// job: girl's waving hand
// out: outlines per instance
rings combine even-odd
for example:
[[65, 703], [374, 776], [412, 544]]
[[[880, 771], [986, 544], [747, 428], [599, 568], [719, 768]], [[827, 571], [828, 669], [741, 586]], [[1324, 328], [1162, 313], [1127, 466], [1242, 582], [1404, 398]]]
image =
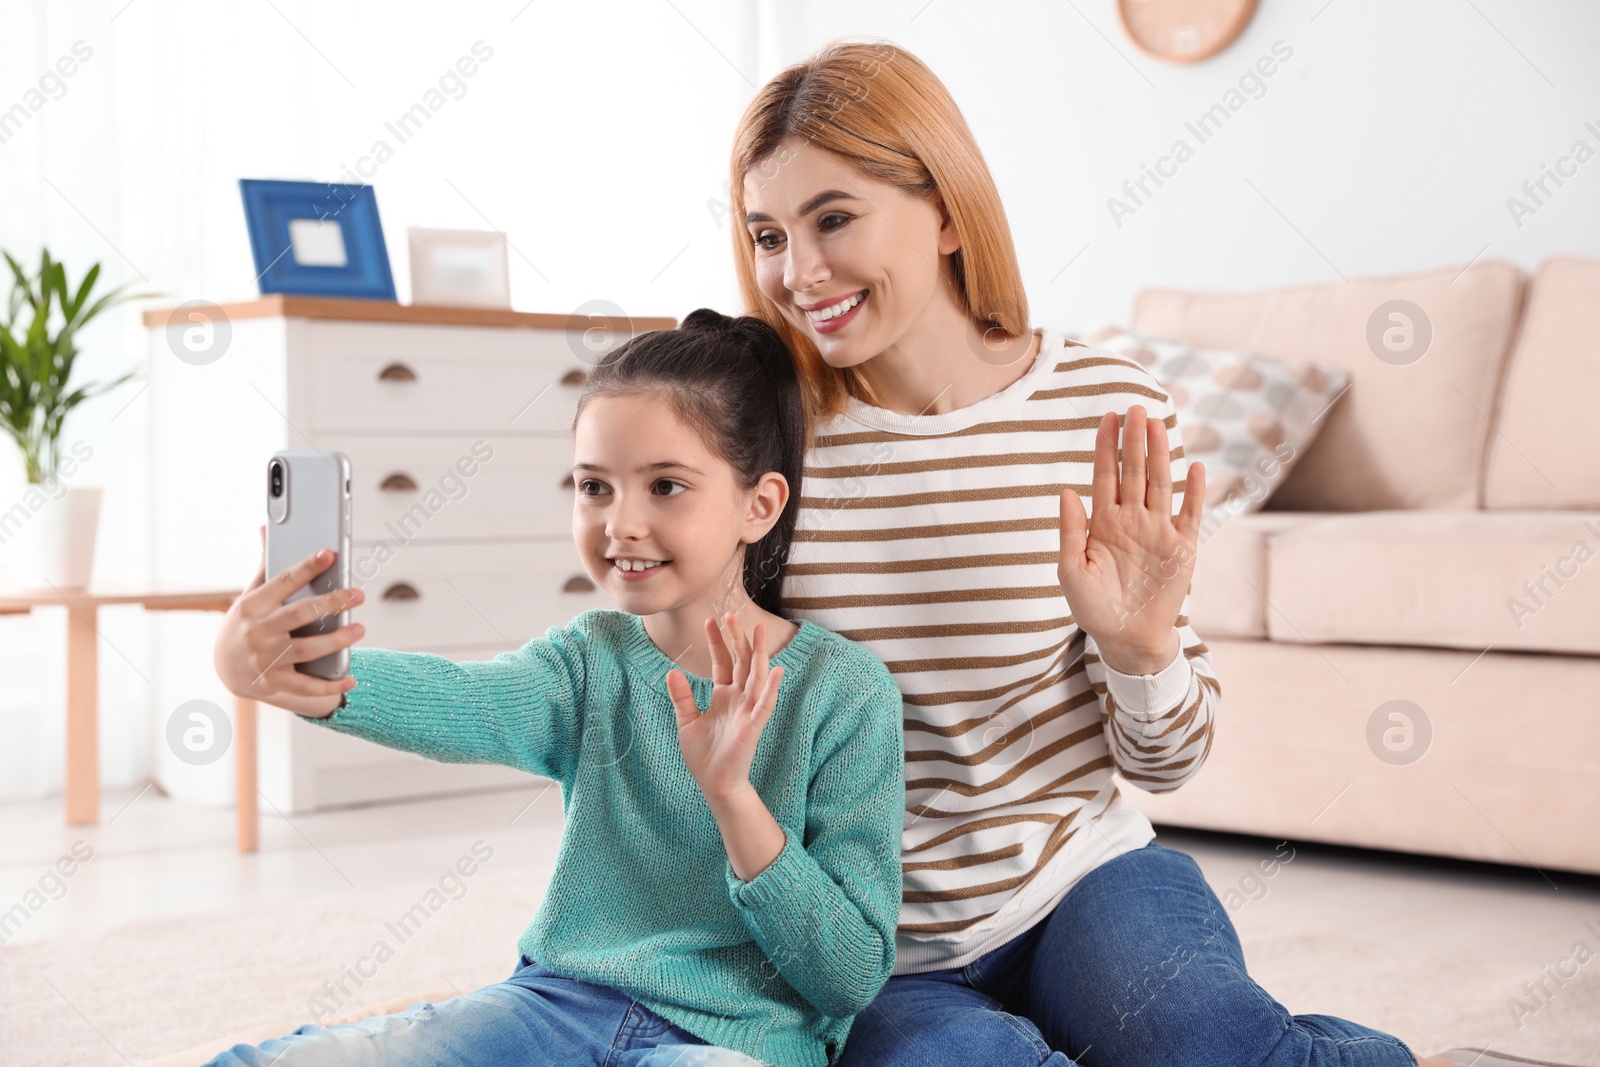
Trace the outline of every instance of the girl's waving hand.
[[700, 712], [684, 672], [675, 669], [667, 673], [667, 687], [676, 712], [679, 741], [685, 765], [710, 803], [728, 799], [750, 788], [749, 776], [757, 744], [775, 706], [784, 668], [769, 669], [766, 623], [757, 623], [752, 639], [747, 639], [737, 615], [729, 611], [722, 619], [732, 638], [726, 642], [716, 620], [708, 617], [705, 623], [713, 665], [713, 695], [710, 710]]

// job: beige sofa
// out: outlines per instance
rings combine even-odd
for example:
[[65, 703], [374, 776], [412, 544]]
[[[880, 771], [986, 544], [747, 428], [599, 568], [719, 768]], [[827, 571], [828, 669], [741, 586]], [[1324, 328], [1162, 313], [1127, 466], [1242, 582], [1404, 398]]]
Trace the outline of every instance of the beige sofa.
[[[1556, 257], [1530, 276], [1505, 262], [1234, 295], [1147, 289], [1136, 301], [1132, 327], [1138, 333], [1287, 359], [1315, 359], [1347, 368], [1353, 381], [1263, 510], [1207, 525], [1191, 590], [1191, 622], [1212, 651], [1223, 692], [1209, 765], [1187, 785], [1164, 797], [1126, 791], [1158, 823], [1600, 873], [1600, 452], [1593, 430], [1600, 414], [1600, 262]], [[1432, 336], [1421, 358], [1408, 362], [1370, 342], [1397, 299], [1419, 307]]]

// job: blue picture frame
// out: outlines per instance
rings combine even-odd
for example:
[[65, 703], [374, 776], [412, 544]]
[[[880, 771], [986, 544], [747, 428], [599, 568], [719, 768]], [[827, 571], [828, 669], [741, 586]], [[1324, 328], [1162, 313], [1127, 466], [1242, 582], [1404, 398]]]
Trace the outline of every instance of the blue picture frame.
[[240, 184], [252, 253], [261, 294], [277, 293], [395, 301], [396, 295], [373, 187], [367, 185], [251, 179], [241, 179]]

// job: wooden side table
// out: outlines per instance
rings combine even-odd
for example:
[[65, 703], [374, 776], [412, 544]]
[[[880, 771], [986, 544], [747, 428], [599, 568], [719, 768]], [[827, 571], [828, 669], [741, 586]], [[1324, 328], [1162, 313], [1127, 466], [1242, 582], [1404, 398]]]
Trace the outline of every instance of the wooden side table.
[[[66, 825], [92, 825], [99, 821], [98, 674], [98, 609], [104, 605], [138, 604], [151, 611], [228, 611], [241, 590], [166, 591], [79, 589], [51, 589], [40, 591], [0, 591], [0, 614], [25, 614], [38, 607], [63, 606], [68, 607], [68, 641], [67, 732], [64, 800]], [[237, 837], [240, 852], [254, 851], [258, 847], [257, 760], [256, 701], [245, 698], [236, 699]]]

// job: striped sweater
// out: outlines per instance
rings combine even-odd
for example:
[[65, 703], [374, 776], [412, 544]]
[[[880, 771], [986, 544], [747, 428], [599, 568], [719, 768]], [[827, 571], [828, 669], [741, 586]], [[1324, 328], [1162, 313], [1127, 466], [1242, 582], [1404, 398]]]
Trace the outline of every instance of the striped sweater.
[[897, 944], [896, 974], [962, 966], [1044, 919], [1077, 880], [1108, 859], [1149, 842], [1155, 834], [1146, 817], [1121, 796], [1112, 772], [1152, 793], [1174, 789], [1199, 769], [1207, 753], [1220, 692], [1206, 647], [1187, 622], [1187, 596], [1177, 620], [1182, 651], [1156, 675], [1127, 676], [1102, 664], [1094, 641], [1077, 627], [1058, 581], [1060, 491], [1071, 485], [1090, 512], [1095, 431], [1106, 410], [1123, 416], [1135, 402], [1166, 423], [1172, 452], [1173, 514], [1181, 507], [1187, 467], [1172, 401], [1146, 369], [1124, 357], [1080, 346], [1045, 328], [1036, 362], [1023, 378], [981, 402], [939, 415], [905, 415], [852, 400], [844, 412], [820, 427], [806, 466], [799, 524], [785, 583], [785, 610], [865, 645], [887, 664], [903, 693], [907, 806], [902, 838], [904, 885]]

